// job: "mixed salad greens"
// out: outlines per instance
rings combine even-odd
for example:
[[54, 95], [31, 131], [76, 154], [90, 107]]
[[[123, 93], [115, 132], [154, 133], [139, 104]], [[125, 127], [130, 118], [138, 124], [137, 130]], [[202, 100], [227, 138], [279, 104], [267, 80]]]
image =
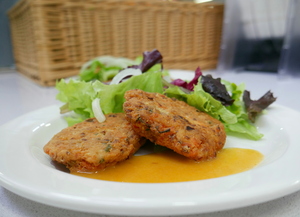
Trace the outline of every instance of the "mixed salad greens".
[[[128, 59], [122, 58], [117, 59], [113, 57], [96, 58], [83, 66], [78, 79], [72, 79], [68, 82], [63, 79], [56, 83], [56, 87], [59, 92], [56, 98], [66, 104], [61, 107], [61, 113], [73, 111], [73, 114], [65, 117], [69, 126], [94, 116], [92, 105], [93, 100], [97, 98], [101, 99], [100, 103], [103, 114], [123, 112], [124, 95], [127, 90], [134, 89], [139, 89], [149, 92], [155, 92], [179, 99], [221, 121], [224, 125], [227, 133], [237, 135], [254, 140], [258, 140], [264, 136], [257, 129], [254, 124], [255, 120], [260, 113], [277, 99], [269, 91], [258, 100], [252, 100], [250, 97], [250, 92], [246, 90], [244, 84], [239, 85], [218, 78], [214, 78], [210, 75], [203, 75], [199, 67], [196, 69], [194, 78], [189, 82], [178, 79], [168, 83], [163, 77], [169, 72], [163, 69], [163, 57], [157, 49], [152, 51], [143, 53], [143, 57], [140, 57], [133, 61]], [[124, 75], [119, 83], [112, 84], [105, 83], [112, 79], [117, 75], [123, 73]]]

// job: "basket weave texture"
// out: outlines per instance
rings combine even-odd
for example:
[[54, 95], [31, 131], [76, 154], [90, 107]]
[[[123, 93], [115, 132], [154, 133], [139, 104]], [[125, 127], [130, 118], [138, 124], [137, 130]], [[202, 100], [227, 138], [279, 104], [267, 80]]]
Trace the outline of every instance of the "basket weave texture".
[[56, 80], [78, 74], [82, 64], [91, 59], [103, 55], [110, 55], [118, 57], [136, 58], [146, 51], [157, 49], [163, 54], [164, 69], [183, 69], [194, 70], [199, 66], [203, 69], [215, 68], [217, 63], [222, 32], [223, 14], [224, 5], [209, 3], [197, 4], [190, 2], [151, 1], [139, 0], [32, 0], [21, 0], [7, 12], [10, 19], [11, 33], [15, 60], [18, 71], [42, 85], [51, 86], [55, 84]]

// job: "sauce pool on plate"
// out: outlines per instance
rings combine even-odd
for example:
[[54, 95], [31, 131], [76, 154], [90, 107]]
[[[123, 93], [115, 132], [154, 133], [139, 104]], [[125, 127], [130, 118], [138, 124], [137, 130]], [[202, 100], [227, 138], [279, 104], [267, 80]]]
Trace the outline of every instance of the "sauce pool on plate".
[[94, 173], [71, 173], [74, 175], [95, 179], [120, 182], [141, 183], [162, 183], [179, 182], [200, 180], [221, 177], [238, 173], [252, 169], [262, 161], [263, 156], [260, 152], [251, 149], [233, 148], [226, 148], [219, 152], [217, 157], [213, 160], [202, 162], [196, 162], [178, 154], [172, 151], [167, 151], [138, 156], [134, 156], [130, 159], [112, 167], [107, 168], [102, 171], [98, 171]]

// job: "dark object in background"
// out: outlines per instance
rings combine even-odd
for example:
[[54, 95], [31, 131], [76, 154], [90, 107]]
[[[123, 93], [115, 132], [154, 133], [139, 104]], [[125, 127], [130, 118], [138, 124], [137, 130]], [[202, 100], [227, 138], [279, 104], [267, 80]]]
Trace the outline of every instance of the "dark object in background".
[[285, 31], [289, 34], [286, 34], [284, 40], [284, 44], [282, 48], [280, 62], [278, 70], [278, 74], [281, 76], [291, 75], [294, 76], [300, 76], [300, 12], [299, 14], [300, 8], [300, 1], [298, 0], [291, 0], [291, 2], [289, 10], [289, 15], [287, 19], [287, 31]]
[[246, 0], [227, 0], [226, 3], [221, 46], [217, 70], [220, 73], [228, 71], [255, 71], [272, 72], [277, 73], [281, 76], [300, 76], [300, 0], [282, 0], [276, 1], [262, 0], [258, 1]]
[[271, 39], [264, 39], [260, 41], [256, 41], [252, 42], [253, 46], [251, 54], [250, 52], [248, 63], [245, 64], [245, 70], [250, 71], [258, 71], [273, 72], [277, 72], [279, 64], [281, 51], [283, 43], [283, 38], [273, 38]]

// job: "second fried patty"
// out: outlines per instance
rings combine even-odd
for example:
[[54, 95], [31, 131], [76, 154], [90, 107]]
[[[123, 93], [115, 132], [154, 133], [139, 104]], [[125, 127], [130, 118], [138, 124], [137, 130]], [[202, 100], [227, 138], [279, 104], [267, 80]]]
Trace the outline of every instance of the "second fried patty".
[[53, 137], [44, 147], [44, 151], [56, 162], [63, 164], [73, 172], [91, 172], [103, 169], [109, 166], [117, 164], [119, 162], [127, 159], [135, 153], [141, 146], [144, 142], [146, 140], [133, 131], [132, 127], [125, 117], [125, 114], [120, 113], [118, 114], [112, 114], [106, 115], [106, 121], [101, 123], [98, 122], [95, 118], [91, 118], [67, 128], [64, 129]]
[[129, 90], [125, 94], [126, 101], [123, 106], [127, 118], [132, 125], [135, 132], [140, 135], [159, 145], [169, 148], [180, 154], [197, 161], [205, 160], [214, 158], [219, 150], [223, 148], [226, 140], [226, 135], [224, 125], [218, 120], [213, 118], [206, 113], [202, 112], [182, 101], [175, 99], [168, 98], [167, 96], [157, 93], [150, 93], [139, 90]]

